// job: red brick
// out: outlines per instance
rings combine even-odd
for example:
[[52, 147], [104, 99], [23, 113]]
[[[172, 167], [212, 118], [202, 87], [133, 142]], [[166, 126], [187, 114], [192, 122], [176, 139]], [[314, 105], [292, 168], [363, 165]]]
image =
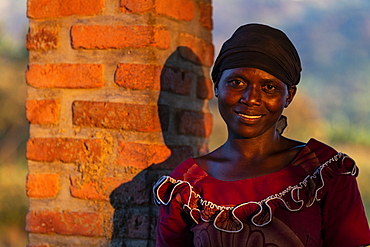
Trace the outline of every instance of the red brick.
[[170, 33], [164, 27], [154, 26], [120, 26], [98, 25], [77, 25], [72, 27], [71, 36], [72, 34], [72, 45], [74, 49], [117, 49], [130, 47], [134, 48], [151, 47], [155, 47], [159, 49], [168, 49], [170, 45]]
[[30, 138], [27, 143], [27, 157], [29, 160], [50, 162], [59, 161], [68, 163], [73, 162], [96, 162], [100, 160], [102, 155], [102, 144], [101, 140], [95, 139], [83, 139], [61, 138]]
[[197, 84], [197, 97], [201, 99], [212, 99], [213, 97], [213, 84], [211, 80], [207, 78], [203, 77], [198, 77]]
[[[148, 205], [153, 202], [151, 196], [152, 192], [152, 186], [155, 185], [149, 182], [154, 182], [153, 179], [157, 180], [156, 176], [152, 174], [147, 174], [151, 172], [146, 169], [138, 174], [137, 171], [133, 174], [133, 178], [130, 181], [123, 183], [119, 186], [111, 193], [110, 197], [110, 201], [113, 207], [117, 209], [125, 205]], [[126, 211], [125, 213], [126, 217], [128, 215]], [[126, 221], [124, 225], [127, 225]]]
[[167, 147], [171, 150], [171, 155], [164, 161], [160, 163], [155, 164], [155, 165], [151, 167], [154, 169], [162, 169], [173, 170], [175, 167], [186, 159], [193, 156], [194, 155], [192, 146], [184, 146], [180, 145], [176, 146], [171, 145]]
[[178, 113], [178, 121], [179, 126], [178, 133], [184, 135], [189, 135], [201, 137], [209, 137], [211, 133], [212, 129], [213, 120], [212, 118], [212, 114], [185, 110]]
[[65, 235], [71, 235], [94, 236], [102, 236], [103, 234], [102, 218], [99, 214], [95, 213], [81, 212], [70, 212], [66, 211], [62, 212], [48, 211], [29, 211], [26, 218], [26, 231], [34, 233], [39, 233], [48, 234], [55, 233]]
[[149, 237], [150, 239], [155, 241], [156, 239], [156, 228], [158, 219], [154, 217], [151, 217], [150, 220], [150, 228]]
[[90, 1], [82, 0], [28, 0], [27, 5], [28, 8], [27, 15], [30, 18], [42, 18], [59, 17], [77, 15], [98, 15], [103, 11], [104, 7], [104, 0], [88, 0]]
[[199, 5], [199, 14], [200, 24], [204, 27], [209, 30], [212, 30], [213, 28], [212, 11], [212, 6], [211, 4], [201, 3]]
[[160, 120], [161, 126], [162, 133], [163, 132], [167, 132], [169, 127], [170, 121], [170, 110], [168, 105], [158, 105], [158, 115]]
[[116, 71], [115, 77], [115, 81], [118, 85], [128, 89], [142, 90], [146, 89], [159, 90], [160, 88], [160, 81], [162, 66], [151, 65], [143, 64], [118, 64], [118, 67]]
[[178, 94], [183, 95], [190, 95], [191, 91], [193, 78], [197, 75], [189, 71], [180, 68], [168, 67], [164, 67], [161, 76], [161, 90], [167, 91]]
[[58, 48], [59, 44], [59, 38], [58, 36], [60, 31], [58, 26], [43, 26], [39, 27], [31, 27], [27, 35], [27, 41], [26, 46], [28, 50], [31, 50], [44, 51]]
[[59, 116], [59, 111], [60, 105], [59, 100], [56, 100], [52, 99], [50, 100], [27, 100], [26, 103], [26, 113], [28, 121], [32, 124], [54, 124], [58, 122]]
[[120, 141], [119, 144], [117, 163], [123, 166], [130, 166], [144, 169], [151, 165], [160, 163], [164, 161], [171, 155], [171, 151], [166, 145], [154, 144], [146, 144]]
[[193, 62], [198, 64], [202, 64], [207, 66], [211, 66], [213, 63], [214, 52], [214, 48], [212, 44], [201, 39], [185, 33], [181, 33], [179, 39], [178, 43], [180, 55], [185, 58]]
[[97, 183], [91, 182], [82, 184], [78, 184], [78, 179], [80, 178], [76, 176], [71, 178], [71, 182], [70, 191], [72, 196], [75, 197], [83, 199], [104, 200], [106, 200], [106, 196], [102, 190], [101, 186]]
[[128, 233], [127, 237], [130, 238], [147, 239], [149, 235], [149, 226], [150, 220], [149, 216], [145, 215], [132, 215], [128, 223]]
[[120, 7], [122, 12], [127, 13], [140, 13], [151, 12], [154, 8], [154, 0], [121, 0], [120, 3]]
[[108, 201], [110, 196], [111, 192], [121, 184], [127, 181], [113, 177], [103, 178], [103, 183], [99, 184], [95, 182], [90, 181], [90, 182], [80, 184], [79, 181], [79, 177], [75, 176], [77, 177], [71, 177], [71, 184], [70, 188], [71, 194], [74, 197], [83, 199], [102, 200]]
[[40, 88], [93, 88], [100, 87], [104, 86], [103, 75], [103, 66], [99, 64], [31, 64], [26, 72], [26, 79], [28, 84], [35, 87]]
[[46, 244], [30, 244], [26, 245], [26, 247], [50, 247], [50, 245]]
[[158, 108], [154, 105], [143, 105], [119, 103], [105, 102], [75, 101], [73, 104], [73, 123], [78, 126], [85, 127], [94, 127], [114, 129], [120, 129], [147, 132], [157, 132], [161, 131], [161, 126], [158, 114]]
[[195, 5], [193, 1], [191, 0], [173, 0], [170, 2], [167, 0], [156, 0], [156, 12], [157, 14], [161, 14], [175, 19], [187, 21], [191, 21], [194, 17], [195, 9]]
[[27, 178], [26, 189], [28, 198], [29, 197], [43, 198], [46, 197], [55, 197], [59, 191], [58, 174], [28, 174]]

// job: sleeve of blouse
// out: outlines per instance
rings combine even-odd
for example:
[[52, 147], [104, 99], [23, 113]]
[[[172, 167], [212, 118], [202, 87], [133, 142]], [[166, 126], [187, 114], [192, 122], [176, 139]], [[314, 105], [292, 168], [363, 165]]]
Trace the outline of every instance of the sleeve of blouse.
[[167, 205], [160, 205], [158, 222], [156, 232], [156, 247], [174, 247], [172, 246], [181, 247], [193, 247], [193, 236], [188, 223], [187, 222], [188, 217], [185, 214], [179, 202], [175, 198]]
[[330, 247], [349, 247], [364, 246], [370, 244], [370, 233], [369, 228], [359, 190], [358, 189], [356, 178], [354, 176], [346, 175], [341, 175], [327, 182], [327, 192], [323, 199], [322, 204], [323, 225], [322, 234], [324, 243], [323, 246]]

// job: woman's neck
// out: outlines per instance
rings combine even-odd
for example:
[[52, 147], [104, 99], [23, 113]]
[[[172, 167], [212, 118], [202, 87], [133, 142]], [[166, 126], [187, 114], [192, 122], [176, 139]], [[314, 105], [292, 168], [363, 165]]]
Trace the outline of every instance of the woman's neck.
[[237, 157], [249, 160], [259, 158], [257, 157], [263, 158], [272, 154], [278, 152], [283, 149], [285, 149], [285, 144], [287, 139], [279, 134], [275, 131], [274, 133], [265, 133], [265, 135], [260, 136], [252, 138], [242, 138], [236, 137], [229, 133], [228, 139], [223, 146], [224, 152], [225, 150], [225, 155], [230, 155], [235, 158]]
[[207, 155], [199, 157], [195, 159], [196, 163], [206, 171], [211, 176], [221, 180], [230, 181], [241, 179], [256, 177], [278, 171], [290, 163], [298, 153], [301, 148], [302, 143], [300, 142], [288, 139], [282, 136], [276, 132], [276, 134], [268, 136], [266, 135], [253, 138], [241, 138], [230, 135], [225, 143], [220, 147]]

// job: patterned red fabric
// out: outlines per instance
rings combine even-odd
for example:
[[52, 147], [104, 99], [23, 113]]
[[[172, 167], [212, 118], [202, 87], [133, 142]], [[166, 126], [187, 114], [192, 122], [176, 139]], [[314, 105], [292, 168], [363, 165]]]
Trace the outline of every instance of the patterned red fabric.
[[300, 152], [291, 164], [274, 173], [254, 178], [232, 181], [224, 181], [211, 177], [190, 158], [182, 163], [172, 172], [171, 176], [162, 177], [154, 187], [154, 192], [157, 203], [161, 205], [157, 228], [157, 246], [193, 246], [197, 247], [214, 246], [238, 247], [243, 246], [263, 247], [267, 246], [292, 247], [301, 246], [352, 247], [370, 244], [370, 232], [356, 181], [358, 170], [353, 160], [347, 156], [312, 138]]

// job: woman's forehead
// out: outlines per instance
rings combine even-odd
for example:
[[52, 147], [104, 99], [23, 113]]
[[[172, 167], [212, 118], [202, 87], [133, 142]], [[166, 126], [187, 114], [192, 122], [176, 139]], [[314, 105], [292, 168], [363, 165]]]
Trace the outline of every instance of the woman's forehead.
[[252, 76], [257, 77], [264, 80], [270, 80], [282, 82], [280, 80], [273, 75], [263, 70], [251, 67], [241, 67], [239, 68], [227, 69], [223, 71], [222, 76], [221, 78], [237, 76], [245, 77], [245, 76], [249, 77]]

